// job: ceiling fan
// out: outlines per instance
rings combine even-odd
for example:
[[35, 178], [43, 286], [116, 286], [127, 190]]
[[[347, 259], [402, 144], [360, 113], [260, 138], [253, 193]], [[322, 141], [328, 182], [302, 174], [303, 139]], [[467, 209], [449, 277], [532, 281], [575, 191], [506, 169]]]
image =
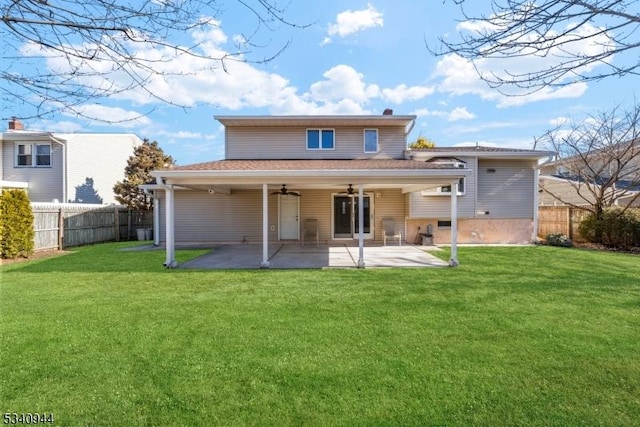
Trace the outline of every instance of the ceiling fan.
[[353, 184], [348, 184], [348, 187], [346, 191], [339, 193], [340, 194], [345, 194], [350, 197], [356, 196], [355, 195], [355, 191], [352, 185]]
[[291, 192], [287, 189], [285, 184], [283, 184], [281, 189], [278, 191], [272, 192], [271, 195], [292, 195], [298, 197], [302, 196], [299, 193], [295, 192]]

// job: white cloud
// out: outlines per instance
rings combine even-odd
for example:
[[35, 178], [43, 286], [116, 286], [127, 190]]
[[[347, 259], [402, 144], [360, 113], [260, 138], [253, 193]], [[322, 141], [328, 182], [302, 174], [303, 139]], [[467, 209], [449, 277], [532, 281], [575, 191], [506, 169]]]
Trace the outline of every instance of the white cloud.
[[[532, 93], [526, 94], [527, 90], [510, 85], [505, 85], [500, 88], [501, 93], [489, 87], [477, 74], [481, 73], [489, 78], [493, 76], [508, 78], [508, 74], [521, 75], [556, 66], [570, 57], [579, 57], [606, 51], [611, 44], [610, 38], [599, 28], [586, 24], [577, 31], [559, 38], [555, 43], [561, 46], [550, 48], [542, 54], [531, 49], [530, 52], [522, 51], [514, 58], [501, 58], [479, 59], [472, 62], [452, 53], [444, 57], [437, 63], [434, 75], [441, 78], [439, 88], [443, 92], [456, 95], [473, 94], [479, 96], [483, 99], [494, 102], [500, 107], [511, 107], [544, 100], [566, 98], [578, 98], [586, 92], [587, 85], [581, 82], [559, 87], [544, 87]], [[458, 29], [472, 32], [488, 30], [492, 28], [468, 21], [458, 25]], [[602, 63], [597, 62], [573, 70], [575, 74], [590, 72]], [[594, 37], [585, 38], [597, 33], [602, 33]], [[563, 83], [568, 82], [568, 75]]]
[[400, 104], [425, 98], [435, 92], [435, 87], [419, 86], [415, 86], [409, 87], [403, 83], [393, 88], [383, 89], [382, 92], [384, 99], [396, 104]]
[[347, 10], [338, 14], [335, 23], [330, 25], [328, 29], [328, 36], [323, 40], [322, 44], [326, 44], [331, 42], [333, 36], [338, 36], [343, 38], [369, 28], [378, 27], [382, 27], [384, 23], [382, 13], [378, 12], [372, 4], [368, 3], [366, 9], [358, 10]]
[[423, 117], [427, 116], [445, 118], [447, 121], [452, 122], [460, 120], [470, 120], [476, 118], [476, 115], [470, 112], [464, 107], [457, 107], [450, 111], [436, 110], [429, 110], [424, 108], [416, 110], [412, 113], [419, 117]]
[[309, 94], [314, 100], [321, 101], [330, 102], [347, 98], [362, 103], [367, 102], [369, 99], [380, 96], [380, 88], [376, 85], [367, 85], [363, 80], [364, 75], [348, 65], [339, 65], [330, 69], [323, 74], [325, 80], [314, 83], [310, 86]]
[[75, 112], [66, 110], [62, 114], [69, 117], [76, 117], [80, 116], [84, 119], [91, 120], [100, 125], [112, 125], [125, 128], [131, 128], [141, 126], [148, 125], [152, 122], [148, 117], [136, 111], [128, 110], [118, 107], [112, 107], [96, 104], [88, 104], [75, 107]]
[[[78, 65], [78, 84], [96, 88], [110, 86], [124, 89], [111, 97], [112, 100], [131, 103], [137, 106], [152, 106], [166, 102], [175, 105], [189, 107], [205, 104], [228, 110], [266, 108], [273, 114], [371, 114], [370, 105], [375, 99], [399, 104], [421, 99], [435, 92], [435, 87], [425, 86], [411, 86], [401, 83], [386, 89], [366, 81], [365, 75], [349, 65], [339, 64], [327, 69], [319, 80], [304, 88], [296, 88], [282, 75], [260, 69], [250, 63], [229, 59], [223, 63], [210, 61], [198, 55], [221, 58], [229, 54], [223, 43], [232, 43], [220, 28], [219, 23], [215, 22], [208, 30], [200, 30], [191, 34], [195, 43], [199, 43], [194, 55], [178, 54], [168, 49], [153, 49], [140, 45], [130, 45], [132, 57], [153, 62], [158, 73], [147, 75], [144, 85], [125, 90], [131, 83], [131, 77], [109, 61], [100, 61], [72, 64], [57, 57], [48, 58], [48, 67], [66, 67], [67, 71]], [[83, 114], [98, 118], [107, 118], [112, 121], [131, 120], [130, 126], [148, 125], [148, 120], [133, 111], [90, 105], [83, 107]], [[98, 69], [101, 74], [88, 77], [92, 68]]]

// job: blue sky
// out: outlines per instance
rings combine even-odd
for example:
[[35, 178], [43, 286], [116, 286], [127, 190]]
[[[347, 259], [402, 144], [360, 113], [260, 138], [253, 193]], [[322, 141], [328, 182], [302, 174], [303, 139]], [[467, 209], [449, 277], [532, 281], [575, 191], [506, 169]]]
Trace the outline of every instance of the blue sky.
[[[472, 23], [461, 21], [462, 15], [453, 2], [414, 0], [333, 0], [315, 1], [291, 0], [285, 14], [290, 22], [310, 25], [303, 29], [280, 26], [276, 31], [260, 33], [262, 47], [251, 53], [253, 59], [271, 55], [290, 40], [290, 46], [274, 59], [266, 64], [228, 62], [227, 70], [202, 71], [151, 83], [165, 98], [190, 108], [173, 107], [150, 98], [138, 90], [82, 107], [89, 115], [125, 119], [151, 112], [136, 120], [109, 125], [63, 113], [51, 118], [26, 120], [27, 129], [66, 132], [129, 132], [154, 140], [180, 164], [220, 159], [224, 156], [223, 130], [213, 115], [324, 114], [381, 114], [385, 108], [392, 108], [396, 114], [416, 114], [418, 118], [410, 140], [422, 135], [434, 140], [439, 147], [478, 143], [503, 147], [532, 148], [535, 137], [568, 118], [582, 120], [587, 114], [633, 103], [638, 77], [610, 78], [599, 82], [573, 84], [560, 89], [547, 89], [528, 96], [506, 97], [481, 82], [468, 62], [458, 57], [432, 57], [425, 47], [425, 41], [436, 47], [438, 36], [453, 37], [459, 32], [474, 28]], [[201, 48], [214, 53], [230, 52], [240, 33], [251, 31], [256, 22], [245, 11], [228, 2], [229, 8], [208, 31], [184, 36], [204, 43]], [[165, 65], [173, 70], [198, 69], [197, 65], [185, 59]], [[500, 72], [506, 64], [495, 61], [479, 64], [483, 70]], [[534, 67], [552, 59], [533, 58], [519, 63], [518, 67]], [[577, 50], [598, 48], [577, 42], [572, 47]], [[17, 107], [12, 116], [28, 115]], [[614, 63], [625, 58], [613, 58]]]

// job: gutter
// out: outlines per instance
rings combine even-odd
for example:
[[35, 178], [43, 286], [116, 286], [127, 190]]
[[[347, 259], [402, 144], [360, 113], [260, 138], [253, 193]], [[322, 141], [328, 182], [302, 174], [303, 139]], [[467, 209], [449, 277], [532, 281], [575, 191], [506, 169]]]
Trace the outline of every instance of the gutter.
[[55, 142], [61, 145], [62, 149], [62, 168], [63, 192], [62, 197], [63, 203], [67, 203], [69, 199], [67, 196], [68, 192], [67, 183], [68, 179], [67, 174], [67, 150], [66, 141], [57, 138], [52, 134], [50, 134], [50, 139]]

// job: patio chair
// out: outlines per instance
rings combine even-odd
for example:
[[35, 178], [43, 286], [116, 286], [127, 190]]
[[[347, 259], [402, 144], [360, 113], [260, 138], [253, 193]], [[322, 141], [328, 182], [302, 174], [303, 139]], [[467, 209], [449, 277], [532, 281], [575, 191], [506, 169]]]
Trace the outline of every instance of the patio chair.
[[302, 233], [302, 245], [304, 246], [306, 238], [311, 240], [315, 238], [317, 247], [319, 244], [319, 232], [318, 223], [317, 219], [311, 218], [305, 220]]
[[401, 245], [402, 237], [401, 232], [395, 230], [395, 220], [388, 218], [382, 219], [383, 235], [383, 240], [385, 247], [387, 243], [387, 239], [397, 239], [400, 247]]

